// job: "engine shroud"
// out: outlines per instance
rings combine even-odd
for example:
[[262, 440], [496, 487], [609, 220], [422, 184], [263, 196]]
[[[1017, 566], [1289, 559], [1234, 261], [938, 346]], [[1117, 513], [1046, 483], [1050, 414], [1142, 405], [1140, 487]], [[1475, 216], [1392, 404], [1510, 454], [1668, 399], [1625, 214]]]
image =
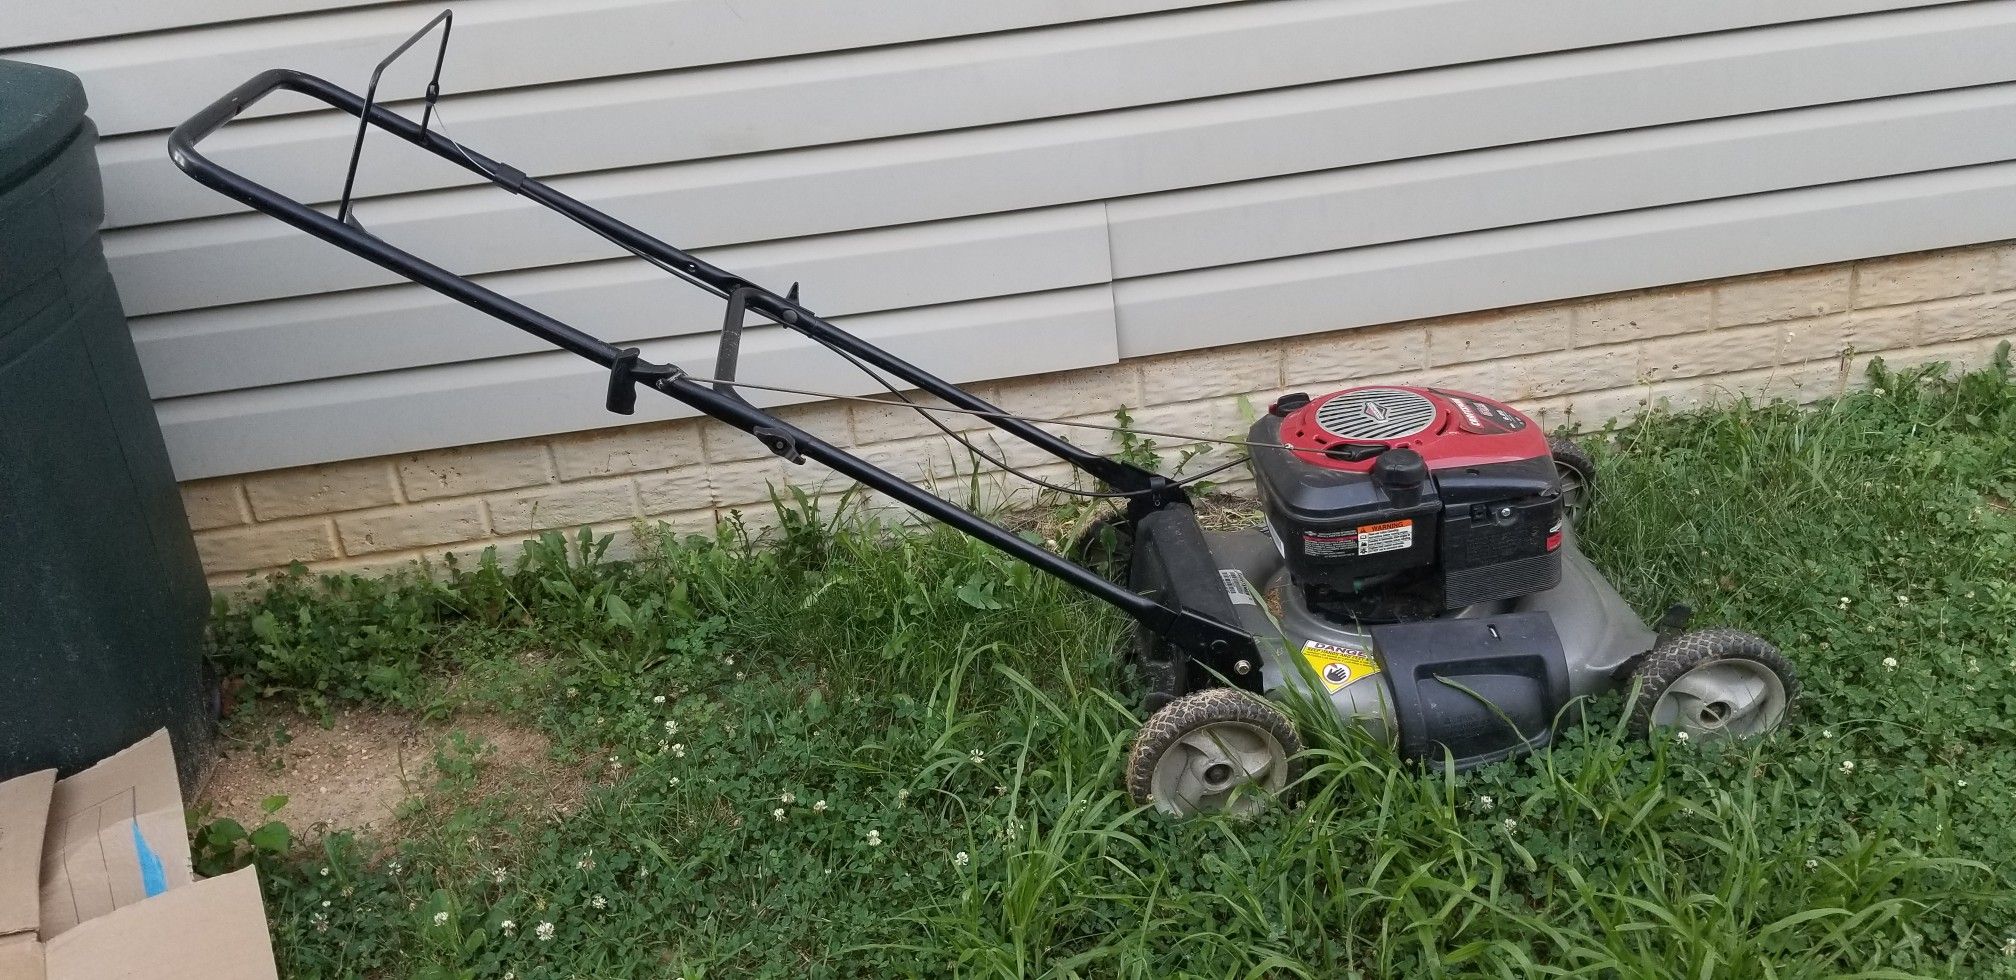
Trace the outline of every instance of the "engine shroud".
[[1350, 388], [1313, 399], [1297, 394], [1283, 396], [1251, 429], [1252, 442], [1285, 445], [1253, 449], [1253, 466], [1269, 527], [1294, 583], [1307, 591], [1311, 607], [1354, 620], [1408, 620], [1552, 588], [1560, 579], [1561, 489], [1546, 438], [1531, 418], [1497, 401], [1462, 392], [1409, 385]]

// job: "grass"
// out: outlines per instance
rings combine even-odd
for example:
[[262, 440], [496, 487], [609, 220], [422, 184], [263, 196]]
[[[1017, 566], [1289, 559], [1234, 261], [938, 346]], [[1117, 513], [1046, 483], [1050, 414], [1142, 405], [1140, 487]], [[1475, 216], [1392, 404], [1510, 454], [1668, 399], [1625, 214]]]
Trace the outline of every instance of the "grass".
[[1689, 602], [1699, 625], [1741, 624], [1777, 641], [1803, 669], [1807, 696], [1787, 733], [1721, 748], [1626, 739], [1615, 697], [1548, 753], [1467, 773], [1417, 773], [1320, 713], [1293, 708], [1312, 750], [1299, 804], [1249, 820], [1173, 820], [1134, 810], [1119, 791], [1119, 765], [1138, 719], [1117, 650], [1124, 623], [1101, 606], [944, 528], [896, 532], [793, 500], [766, 544], [730, 525], [712, 539], [663, 539], [630, 564], [603, 561], [595, 541], [549, 537], [516, 561], [383, 581], [289, 577], [217, 616], [217, 662], [266, 698], [310, 707], [365, 701], [441, 715], [478, 707], [536, 723], [597, 785], [581, 810], [552, 820], [480, 791], [480, 751], [448, 759], [431, 818], [373, 840], [335, 834], [310, 854], [222, 841], [211, 862], [259, 861], [284, 974], [300, 977], [1243, 977], [1536, 976], [1740, 978], [2016, 976], [2016, 528], [2016, 392], [2006, 366], [1958, 378], [1877, 372], [1872, 389], [1815, 410], [1748, 406], [1648, 419], [1598, 444], [1601, 491], [1584, 543], [1641, 613]]

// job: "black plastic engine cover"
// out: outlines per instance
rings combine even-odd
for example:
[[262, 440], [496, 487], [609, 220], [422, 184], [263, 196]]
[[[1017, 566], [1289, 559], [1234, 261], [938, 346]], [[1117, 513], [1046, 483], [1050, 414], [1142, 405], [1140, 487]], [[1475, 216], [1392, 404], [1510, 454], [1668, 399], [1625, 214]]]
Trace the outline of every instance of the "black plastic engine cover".
[[[1550, 457], [1446, 466], [1429, 470], [1429, 478], [1416, 488], [1388, 487], [1373, 473], [1310, 464], [1286, 449], [1264, 446], [1253, 451], [1251, 459], [1268, 526], [1298, 585], [1354, 600], [1353, 618], [1409, 618], [1542, 591], [1559, 583], [1560, 555], [1550, 544], [1561, 517], [1556, 473]], [[1280, 442], [1282, 419], [1269, 414], [1255, 422], [1249, 438], [1262, 444]]]
[[[1433, 479], [1412, 490], [1391, 490], [1362, 473], [1308, 466], [1286, 451], [1271, 448], [1253, 451], [1251, 461], [1267, 513], [1268, 527], [1300, 583], [1321, 585], [1344, 592], [1352, 591], [1357, 580], [1432, 566], [1437, 559], [1437, 533], [1443, 506]], [[1280, 419], [1268, 416], [1257, 421], [1250, 436], [1255, 442], [1278, 442]], [[1361, 535], [1369, 542], [1382, 529], [1403, 527], [1406, 537], [1383, 536], [1377, 552], [1361, 548]]]
[[1552, 459], [1539, 459], [1441, 471], [1436, 474], [1444, 507], [1438, 559], [1443, 580], [1443, 606], [1452, 609], [1537, 592], [1558, 585], [1561, 573], [1560, 553], [1548, 545], [1550, 536], [1558, 532], [1561, 514]]
[[1445, 750], [1460, 769], [1513, 757], [1550, 744], [1554, 723], [1570, 696], [1564, 650], [1548, 613], [1530, 612], [1479, 618], [1451, 619], [1374, 626], [1371, 631], [1375, 653], [1394, 693], [1393, 709], [1402, 757], [1432, 765], [1442, 762]]

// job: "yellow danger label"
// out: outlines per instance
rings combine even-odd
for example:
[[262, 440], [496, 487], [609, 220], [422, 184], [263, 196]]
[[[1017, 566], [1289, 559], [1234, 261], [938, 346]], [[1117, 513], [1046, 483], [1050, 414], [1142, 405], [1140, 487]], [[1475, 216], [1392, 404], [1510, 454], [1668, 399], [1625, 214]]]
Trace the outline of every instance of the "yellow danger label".
[[1328, 691], [1333, 694], [1356, 682], [1379, 672], [1377, 661], [1367, 653], [1313, 640], [1304, 643], [1302, 655], [1319, 677]]

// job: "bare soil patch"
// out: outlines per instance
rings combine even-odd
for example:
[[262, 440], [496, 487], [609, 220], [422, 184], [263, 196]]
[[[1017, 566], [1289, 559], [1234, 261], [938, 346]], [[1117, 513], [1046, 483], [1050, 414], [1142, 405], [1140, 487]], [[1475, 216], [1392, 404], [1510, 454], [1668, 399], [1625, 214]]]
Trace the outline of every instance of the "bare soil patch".
[[[207, 808], [212, 817], [229, 817], [249, 828], [274, 818], [284, 821], [300, 840], [314, 839], [331, 830], [390, 829], [396, 822], [429, 812], [443, 782], [436, 751], [474, 764], [478, 789], [511, 787], [529, 809], [570, 811], [585, 791], [585, 781], [552, 760], [548, 739], [534, 728], [493, 716], [471, 715], [434, 723], [391, 711], [349, 710], [336, 713], [328, 723], [289, 711], [266, 715], [240, 723], [219, 742], [221, 751], [192, 805]], [[285, 806], [269, 819], [261, 802], [277, 794], [288, 798]]]

